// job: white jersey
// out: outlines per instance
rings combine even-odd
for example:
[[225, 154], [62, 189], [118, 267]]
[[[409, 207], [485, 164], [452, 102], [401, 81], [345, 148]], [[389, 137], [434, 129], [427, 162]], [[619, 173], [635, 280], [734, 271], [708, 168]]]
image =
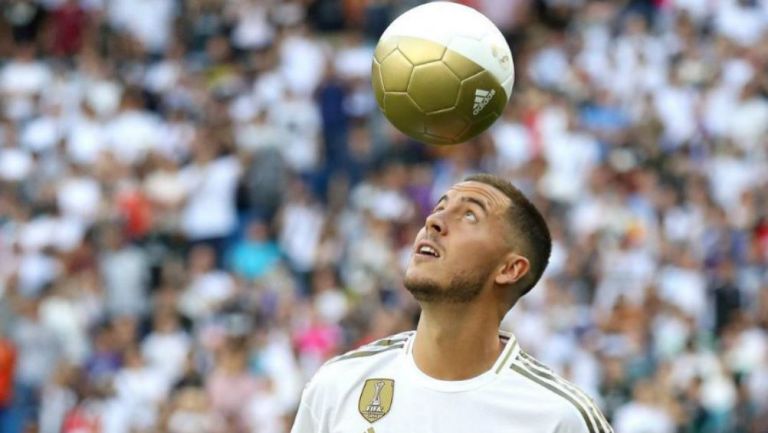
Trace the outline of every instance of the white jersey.
[[612, 433], [612, 429], [592, 400], [573, 385], [559, 377], [521, 350], [513, 335], [503, 332], [499, 335], [506, 344], [504, 349], [491, 369], [471, 379], [458, 381], [446, 381], [434, 379], [420, 371], [413, 360], [411, 348], [417, 333], [410, 331], [380, 340], [333, 359], [322, 367], [305, 388], [292, 433], [606, 433]]

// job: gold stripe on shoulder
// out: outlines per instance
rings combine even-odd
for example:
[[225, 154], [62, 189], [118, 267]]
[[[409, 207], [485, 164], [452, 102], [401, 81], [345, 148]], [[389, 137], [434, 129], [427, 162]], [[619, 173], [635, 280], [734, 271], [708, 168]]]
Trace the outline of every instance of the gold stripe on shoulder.
[[393, 345], [401, 342], [405, 342], [410, 336], [399, 336], [395, 336], [381, 339], [373, 342], [363, 347], [369, 346], [373, 346], [378, 347], [384, 346], [384, 347]]
[[396, 349], [404, 348], [404, 344], [393, 344], [382, 348], [378, 350], [358, 350], [350, 352], [346, 354], [335, 357], [328, 361], [328, 364], [350, 359], [367, 357], [376, 355]]
[[509, 359], [509, 358], [515, 350], [517, 345], [518, 345], [517, 341], [514, 341], [508, 351], [501, 363], [499, 365], [495, 373], [499, 374], [502, 369]]
[[575, 407], [579, 412], [588, 428], [590, 433], [611, 433], [612, 430], [595, 406], [591, 399], [582, 393], [580, 395], [575, 392], [575, 388], [563, 379], [558, 377], [542, 364], [538, 363], [541, 367], [536, 366], [526, 358], [526, 354], [521, 351], [517, 358], [512, 363], [511, 368], [523, 376], [549, 390], [565, 399]]
[[593, 399], [572, 383], [557, 375], [548, 367], [543, 364], [527, 353], [521, 351], [520, 355], [523, 360], [528, 363], [529, 368], [534, 372], [557, 383], [573, 395], [585, 405], [593, 417], [600, 431], [611, 432], [610, 426], [595, 403]]

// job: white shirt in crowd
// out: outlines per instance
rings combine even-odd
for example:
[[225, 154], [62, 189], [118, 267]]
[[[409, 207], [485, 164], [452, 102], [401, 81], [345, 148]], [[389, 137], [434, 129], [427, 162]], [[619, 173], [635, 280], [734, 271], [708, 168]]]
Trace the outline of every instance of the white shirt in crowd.
[[520, 168], [530, 161], [534, 157], [534, 152], [532, 138], [528, 128], [519, 123], [500, 119], [493, 127], [490, 131], [494, 144], [500, 169], [505, 170], [510, 170]]
[[656, 270], [656, 259], [647, 249], [633, 248], [623, 248], [608, 251], [600, 265], [600, 278], [596, 290], [594, 303], [601, 310], [606, 313], [612, 310], [620, 298], [632, 305], [639, 306], [645, 301], [646, 289], [653, 280]]
[[20, 140], [21, 145], [25, 148], [35, 152], [43, 152], [54, 148], [58, 143], [61, 138], [63, 129], [65, 125], [63, 120], [58, 114], [43, 114], [26, 123], [21, 129]]
[[237, 223], [235, 196], [238, 181], [241, 171], [241, 166], [236, 157], [229, 156], [216, 159], [203, 166], [192, 164], [182, 169], [180, 176], [187, 189], [188, 197], [187, 202], [182, 212], [182, 227], [188, 238], [194, 240], [223, 237], [232, 233]]
[[271, 43], [275, 34], [275, 30], [269, 22], [269, 4], [266, 2], [254, 2], [246, 0], [236, 0], [230, 2], [230, 12], [236, 19], [232, 35], [232, 39], [235, 46], [241, 49], [259, 49]]
[[133, 428], [141, 430], [154, 426], [157, 420], [159, 404], [166, 398], [170, 384], [162, 372], [150, 366], [143, 366], [138, 368], [122, 368], [114, 377], [113, 385], [115, 393], [115, 402], [124, 416], [124, 420], [129, 432]]
[[165, 375], [166, 379], [169, 383], [173, 383], [184, 372], [184, 368], [191, 345], [191, 341], [189, 335], [180, 329], [173, 332], [159, 332], [155, 331], [146, 336], [141, 345], [142, 354], [144, 358], [151, 367]]
[[752, 7], [740, 5], [738, 0], [723, 0], [719, 2], [717, 11], [714, 15], [714, 19], [715, 29], [724, 36], [743, 46], [751, 46], [759, 42], [768, 26], [768, 19], [761, 9], [760, 2], [756, 2], [756, 6]]
[[285, 206], [282, 218], [282, 227], [279, 238], [281, 247], [295, 268], [301, 271], [311, 270], [315, 262], [317, 246], [320, 240], [324, 223], [324, 217], [323, 210], [317, 205], [311, 204], [293, 203]]
[[102, 195], [101, 184], [94, 178], [87, 176], [72, 176], [61, 181], [57, 193], [57, 200], [60, 211], [64, 216], [71, 217], [88, 224], [94, 221], [99, 214], [102, 204]]
[[219, 307], [221, 303], [230, 298], [236, 289], [234, 280], [230, 274], [226, 272], [218, 270], [214, 270], [198, 276], [194, 278], [190, 285], [186, 288], [179, 302], [181, 311], [190, 317], [197, 319], [207, 318]]
[[109, 251], [102, 253], [100, 261], [100, 270], [104, 280], [106, 310], [112, 315], [125, 315], [136, 316], [143, 313], [148, 306], [146, 293], [149, 281], [149, 262], [145, 251], [135, 245], [127, 245], [114, 251]]
[[3, 181], [18, 182], [26, 179], [34, 168], [35, 164], [31, 154], [27, 151], [20, 148], [7, 146], [5, 147], [0, 147], [0, 177]]
[[324, 75], [326, 62], [325, 53], [321, 44], [317, 41], [301, 35], [294, 34], [286, 37], [282, 42], [279, 49], [280, 61], [279, 72], [285, 78], [288, 90], [298, 95], [310, 96], [320, 83]]
[[41, 290], [48, 284], [53, 282], [62, 272], [62, 263], [58, 260], [50, 255], [37, 251], [31, 251], [22, 255], [18, 268], [18, 283], [20, 293], [26, 296], [39, 296]]
[[657, 282], [659, 289], [659, 295], [664, 301], [676, 306], [696, 320], [699, 324], [704, 319], [707, 312], [706, 295], [706, 280], [699, 270], [673, 265], [669, 265], [662, 268], [657, 275]]
[[310, 171], [316, 168], [320, 157], [320, 146], [321, 118], [319, 109], [315, 103], [309, 98], [292, 95], [283, 100], [275, 103], [269, 109], [269, 123], [280, 129], [284, 142], [280, 143], [280, 149], [286, 163], [295, 171], [300, 173]]
[[12, 95], [29, 95], [38, 94], [47, 88], [53, 77], [51, 70], [48, 64], [41, 61], [30, 61], [10, 60], [0, 71], [0, 92]]
[[664, 126], [666, 138], [674, 145], [679, 145], [694, 137], [697, 127], [695, 115], [696, 93], [691, 89], [676, 85], [667, 85], [656, 90], [654, 97], [655, 108], [658, 116]]
[[588, 133], [564, 130], [544, 138], [543, 155], [549, 164], [547, 172], [541, 180], [542, 192], [551, 199], [571, 202], [583, 197], [588, 175], [599, 160], [599, 150], [597, 141]]
[[95, 163], [101, 152], [106, 149], [107, 135], [107, 131], [105, 125], [101, 122], [91, 117], [85, 116], [80, 116], [69, 125], [66, 135], [66, 150], [70, 160], [78, 164], [85, 165], [90, 165]]
[[52, 296], [47, 298], [41, 303], [40, 310], [41, 321], [57, 334], [63, 350], [63, 354], [68, 361], [74, 365], [81, 365], [89, 353], [90, 347], [87, 330], [88, 322], [88, 317], [75, 301], [62, 296]]
[[727, 133], [738, 146], [750, 154], [763, 145], [766, 134], [768, 134], [768, 103], [764, 98], [756, 97], [752, 97], [740, 101], [734, 105], [733, 110], [724, 118], [728, 119], [727, 129]]
[[617, 411], [614, 418], [614, 425], [617, 432], [626, 433], [675, 433], [675, 423], [669, 414], [661, 408], [656, 407], [633, 401], [630, 402], [620, 407]]
[[127, 110], [117, 115], [106, 126], [106, 137], [109, 149], [122, 163], [135, 164], [141, 161], [149, 152], [158, 146], [161, 132], [161, 121], [157, 116], [146, 111], [134, 110]]
[[173, 21], [178, 12], [174, 0], [114, 0], [108, 2], [108, 17], [112, 25], [119, 30], [126, 31], [143, 45], [148, 51], [157, 53], [163, 51], [167, 46], [171, 38]]

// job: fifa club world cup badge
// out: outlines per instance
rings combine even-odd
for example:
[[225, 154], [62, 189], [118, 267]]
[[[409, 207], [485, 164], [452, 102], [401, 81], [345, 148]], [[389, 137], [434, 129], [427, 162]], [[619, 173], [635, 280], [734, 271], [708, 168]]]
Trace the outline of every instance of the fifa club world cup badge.
[[394, 391], [394, 379], [367, 379], [363, 387], [359, 400], [358, 408], [360, 413], [368, 422], [372, 423], [380, 419], [390, 411], [393, 399]]

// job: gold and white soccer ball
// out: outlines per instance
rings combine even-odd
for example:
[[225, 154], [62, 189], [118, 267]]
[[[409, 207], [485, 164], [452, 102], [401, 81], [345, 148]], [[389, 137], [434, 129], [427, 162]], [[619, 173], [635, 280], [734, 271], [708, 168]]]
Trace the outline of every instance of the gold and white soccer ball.
[[383, 113], [395, 127], [412, 138], [432, 144], [454, 144], [467, 141], [492, 125], [502, 113], [511, 93], [514, 80], [514, 66], [511, 51], [502, 34], [488, 18], [472, 8], [456, 3], [438, 1], [421, 5], [407, 11], [392, 22], [382, 35], [376, 47], [372, 67], [372, 84], [377, 102]]

